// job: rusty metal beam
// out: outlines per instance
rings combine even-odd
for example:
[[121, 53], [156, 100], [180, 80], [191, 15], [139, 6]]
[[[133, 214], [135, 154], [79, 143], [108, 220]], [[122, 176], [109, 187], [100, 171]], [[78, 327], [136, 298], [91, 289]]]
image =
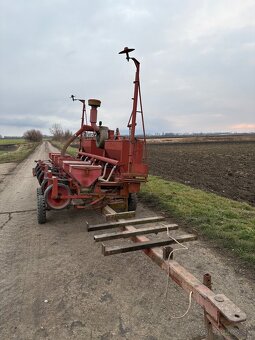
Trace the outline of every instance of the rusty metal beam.
[[167, 230], [174, 230], [178, 229], [178, 225], [176, 224], [168, 224], [170, 225], [165, 225], [149, 227], [136, 229], [135, 231], [125, 231], [121, 232], [109, 233], [97, 235], [94, 236], [94, 239], [96, 242], [109, 240], [132, 237], [140, 235], [150, 234], [154, 233], [163, 232]]
[[[223, 318], [219, 321], [221, 322], [216, 322], [210, 315], [206, 314], [206, 317], [211, 324], [215, 329], [217, 329], [224, 339], [229, 340], [246, 340], [247, 338], [247, 331], [242, 323], [233, 323], [229, 322]], [[206, 338], [205, 340], [214, 340], [215, 338], [213, 332], [212, 334], [213, 329]]]
[[[128, 245], [124, 246], [114, 246], [108, 247], [103, 244], [102, 245], [102, 251], [105, 256], [116, 254], [129, 252], [147, 249], [155, 248], [172, 244], [176, 243], [176, 241], [172, 239], [168, 238], [167, 239], [163, 239], [152, 241], [140, 242], [142, 243]], [[192, 234], [186, 234], [188, 235], [183, 235], [175, 237], [176, 240], [180, 243], [197, 240], [197, 236]]]
[[[187, 292], [190, 293], [192, 290], [192, 297], [199, 305], [205, 309], [207, 313], [216, 324], [219, 324], [225, 320], [231, 323], [235, 324], [246, 320], [246, 314], [231, 302], [223, 295], [220, 296], [224, 300], [220, 303], [217, 302], [217, 295], [204, 285], [195, 277], [177, 262], [175, 260], [165, 261], [162, 254], [162, 249], [156, 248], [144, 249], [143, 252], [149, 257], [169, 275], [171, 279], [175, 282]], [[146, 236], [136, 236], [131, 239], [137, 243], [150, 241]], [[132, 226], [126, 226], [124, 230], [131, 231], [137, 230]]]
[[92, 231], [108, 229], [120, 227], [124, 227], [130, 225], [134, 225], [150, 223], [161, 221], [165, 220], [165, 217], [161, 216], [155, 216], [157, 217], [152, 217], [135, 219], [122, 221], [110, 222], [101, 224], [93, 225], [89, 225], [87, 221], [87, 229], [88, 231]]

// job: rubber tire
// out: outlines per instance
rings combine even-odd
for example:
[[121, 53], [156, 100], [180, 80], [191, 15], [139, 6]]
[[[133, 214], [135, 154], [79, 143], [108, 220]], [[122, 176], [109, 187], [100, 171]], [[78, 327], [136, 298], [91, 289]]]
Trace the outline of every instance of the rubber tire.
[[39, 164], [37, 163], [34, 169], [35, 173], [36, 175], [36, 173], [39, 168]]
[[[46, 189], [44, 193], [45, 204], [51, 209], [56, 210], [60, 210], [65, 208], [70, 205], [71, 201], [71, 199], [68, 200], [67, 203], [66, 203], [62, 206], [61, 207], [57, 207], [57, 208], [52, 205], [49, 205], [47, 199], [48, 196], [53, 186], [53, 184], [52, 184], [50, 185], [46, 188]], [[58, 183], [58, 186], [63, 187], [67, 189], [69, 194], [71, 194], [70, 189], [67, 185], [60, 183]]]
[[41, 184], [41, 190], [43, 195], [44, 193], [48, 186], [47, 187], [48, 181], [47, 179], [43, 179], [42, 183]]
[[38, 187], [37, 190], [37, 197], [39, 195], [43, 195], [43, 192], [41, 187]]
[[38, 224], [42, 224], [46, 223], [46, 209], [45, 200], [43, 195], [38, 195], [37, 198], [37, 218]]
[[138, 200], [137, 195], [136, 193], [130, 193], [128, 199], [128, 211], [136, 211], [137, 207]]
[[36, 176], [38, 179], [38, 177], [42, 170], [39, 166], [38, 169], [36, 171]]
[[41, 185], [44, 179], [44, 172], [42, 171], [38, 177], [38, 181], [40, 185]]

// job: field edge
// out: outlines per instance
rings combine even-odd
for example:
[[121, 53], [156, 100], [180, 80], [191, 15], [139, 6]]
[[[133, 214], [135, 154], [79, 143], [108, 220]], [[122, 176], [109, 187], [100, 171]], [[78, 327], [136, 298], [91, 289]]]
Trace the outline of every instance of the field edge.
[[1, 153], [0, 154], [0, 164], [7, 163], [19, 163], [23, 161], [25, 159], [31, 154], [32, 154], [35, 149], [41, 144], [37, 142], [32, 142], [28, 143], [20, 143], [16, 151], [8, 151]]
[[156, 176], [149, 176], [148, 182], [142, 186], [139, 196], [144, 204], [153, 204], [157, 210], [158, 207], [173, 218], [196, 231], [199, 234], [210, 240], [216, 241], [218, 246], [222, 247], [237, 256], [248, 264], [255, 265], [255, 208], [247, 203], [238, 202], [215, 194], [206, 192], [202, 190], [193, 188], [177, 182], [168, 181]]

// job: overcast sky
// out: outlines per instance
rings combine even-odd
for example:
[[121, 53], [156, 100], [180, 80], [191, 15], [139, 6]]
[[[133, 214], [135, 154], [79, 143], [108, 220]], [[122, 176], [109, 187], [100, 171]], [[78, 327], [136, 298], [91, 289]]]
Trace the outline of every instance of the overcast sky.
[[117, 53], [126, 46], [136, 48], [132, 55], [141, 61], [141, 85], [146, 127], [149, 133], [174, 132], [255, 131], [255, 0], [140, 0], [135, 1], [125, 0], [0, 0], [0, 135], [22, 135], [27, 129], [36, 128], [47, 134], [52, 124], [57, 123], [74, 131], [80, 127], [81, 103], [71, 101], [68, 97], [72, 94], [85, 99], [97, 98], [102, 101], [98, 119], [111, 128], [119, 127], [123, 133], [131, 111], [133, 86], [134, 66]]

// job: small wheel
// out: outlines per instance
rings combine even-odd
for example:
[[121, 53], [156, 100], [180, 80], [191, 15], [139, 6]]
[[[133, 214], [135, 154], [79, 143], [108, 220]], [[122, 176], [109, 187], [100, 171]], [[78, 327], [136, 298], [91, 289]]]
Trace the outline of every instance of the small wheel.
[[128, 211], [136, 211], [137, 207], [137, 201], [138, 203], [137, 194], [135, 193], [130, 193], [128, 199]]
[[46, 209], [45, 200], [43, 195], [38, 195], [37, 198], [37, 219], [39, 224], [44, 224], [46, 221]]
[[70, 190], [68, 186], [61, 183], [58, 183], [58, 197], [56, 198], [52, 198], [52, 192], [53, 184], [49, 185], [46, 189], [44, 193], [44, 196], [46, 204], [52, 209], [58, 210], [63, 209], [69, 205], [71, 201], [71, 199], [69, 198], [62, 199], [61, 196], [65, 195], [69, 195], [71, 194]]
[[37, 190], [37, 197], [39, 195], [43, 195], [43, 192], [41, 187], [38, 187]]
[[42, 183], [41, 184], [41, 189], [43, 195], [45, 191], [48, 186], [48, 180], [47, 179], [43, 179]]
[[38, 177], [38, 181], [40, 185], [41, 185], [44, 179], [44, 172], [42, 171]]
[[35, 172], [37, 177], [37, 179], [40, 174], [42, 170], [40, 167], [40, 165], [36, 170]]

